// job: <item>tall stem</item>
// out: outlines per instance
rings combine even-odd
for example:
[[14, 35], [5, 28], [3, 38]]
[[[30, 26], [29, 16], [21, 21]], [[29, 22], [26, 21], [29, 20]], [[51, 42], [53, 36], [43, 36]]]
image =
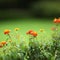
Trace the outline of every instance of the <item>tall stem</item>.
[[9, 33], [8, 35], [11, 40], [13, 39], [11, 37]]

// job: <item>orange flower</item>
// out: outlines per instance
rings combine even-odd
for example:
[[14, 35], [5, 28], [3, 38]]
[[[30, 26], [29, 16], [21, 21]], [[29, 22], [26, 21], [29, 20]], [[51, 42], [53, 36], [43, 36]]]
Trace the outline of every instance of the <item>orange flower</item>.
[[37, 32], [32, 32], [31, 35], [35, 37], [37, 36]]
[[57, 19], [55, 18], [53, 22], [56, 23], [57, 23]]
[[35, 37], [37, 36], [37, 32], [32, 31], [34, 30], [30, 30], [25, 34], [29, 34]]
[[60, 18], [56, 19], [55, 17], [54, 22], [55, 23], [60, 23]]
[[10, 32], [10, 30], [6, 29], [8, 30], [4, 30], [4, 34], [9, 34]]
[[58, 20], [59, 24], [60, 22], [60, 17]]
[[34, 31], [33, 30], [29, 30], [26, 34], [32, 34], [30, 33]]
[[1, 43], [3, 46], [7, 44], [7, 42], [6, 41], [2, 41]]

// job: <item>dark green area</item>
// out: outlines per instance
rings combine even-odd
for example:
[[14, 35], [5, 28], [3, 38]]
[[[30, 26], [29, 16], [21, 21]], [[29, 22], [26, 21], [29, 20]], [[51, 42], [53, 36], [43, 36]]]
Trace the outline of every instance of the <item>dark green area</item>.
[[3, 18], [33, 18], [31, 17], [37, 18], [35, 17], [40, 18], [42, 17], [43, 19], [45, 17], [46, 18], [50, 18], [55, 17], [53, 18], [58, 17], [60, 17], [60, 1], [58, 0], [28, 0], [30, 1], [26, 0], [1, 0], [0, 3], [0, 16], [1, 20]]

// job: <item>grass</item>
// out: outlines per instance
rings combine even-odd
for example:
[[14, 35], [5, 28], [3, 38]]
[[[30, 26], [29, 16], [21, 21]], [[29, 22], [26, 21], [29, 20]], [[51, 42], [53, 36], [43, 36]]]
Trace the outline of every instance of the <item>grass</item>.
[[[58, 35], [59, 37], [58, 30], [56, 30], [57, 32], [57, 36], [54, 36], [54, 34], [52, 39], [52, 35], [50, 34], [52, 34], [51, 27], [55, 26], [52, 21], [53, 20], [47, 19], [14, 19], [16, 20], [12, 19], [8, 19], [10, 20], [2, 21], [1, 20], [0, 29], [1, 36], [0, 37], [0, 41], [2, 41], [2, 42], [0, 42], [1, 43], [0, 48], [2, 45], [2, 43], [4, 41], [8, 38], [8, 36], [12, 38], [12, 42], [9, 43], [9, 38], [7, 42], [7, 43], [8, 44], [4, 43], [3, 44], [6, 44], [4, 45], [3, 45], [3, 49], [2, 47], [0, 51], [2, 51], [0, 54], [1, 54], [0, 58], [4, 58], [2, 59], [0, 60], [7, 60], [5, 58], [11, 59], [10, 58], [13, 60], [14, 59], [21, 59], [24, 60], [22, 59], [27, 60], [25, 59], [30, 60], [34, 60], [32, 59], [38, 60], [36, 59], [40, 60], [38, 59], [47, 60], [45, 59], [50, 60], [55, 60], [56, 56], [55, 56], [57, 51], [56, 47], [58, 46], [59, 49], [60, 47], [60, 45], [59, 44], [55, 45], [57, 44], [55, 43], [59, 43], [60, 36], [59, 38]], [[11, 33], [6, 33], [8, 34], [6, 35], [4, 35], [4, 30], [7, 29], [11, 30]], [[30, 33], [28, 34], [30, 35], [28, 35], [25, 33], [29, 31], [30, 30], [34, 30]], [[19, 40], [18, 38], [17, 40], [16, 37], [17, 35], [15, 34], [19, 34], [20, 36]], [[15, 28], [20, 28], [20, 30], [16, 31], [15, 32]], [[38, 35], [39, 36], [35, 35], [34, 37], [34, 32], [36, 35], [36, 31]], [[41, 29], [43, 29], [43, 32], [41, 32]], [[55, 38], [58, 38], [58, 40], [55, 40]], [[21, 52], [23, 55], [20, 56]], [[57, 25], [56, 27], [58, 27]], [[10, 50], [10, 54], [9, 52]], [[33, 57], [32, 55], [33, 53]], [[9, 58], [8, 55], [9, 56], [10, 56]], [[11, 37], [10, 35], [11, 34]], [[12, 58], [11, 57], [12, 57], [14, 58]], [[54, 59], [51, 59], [52, 58]]]
[[0, 36], [1, 34], [0, 39], [3, 40], [5, 39], [5, 34], [4, 36], [3, 32], [5, 29], [9, 29], [12, 30], [12, 34], [13, 32], [16, 27], [20, 28], [20, 31], [19, 32], [21, 36], [26, 36], [26, 32], [31, 29], [37, 31], [39, 33], [41, 32], [38, 30], [43, 29], [46, 31], [47, 35], [50, 35], [51, 30], [50, 32], [50, 30], [53, 25], [52, 20], [48, 19], [50, 20], [46, 19], [14, 19], [16, 20], [12, 19], [8, 19], [7, 21], [3, 21], [3, 23], [1, 20], [0, 25]]
[[[21, 42], [22, 40], [26, 40], [26, 42], [28, 41], [28, 38], [30, 38], [26, 35], [26, 33], [28, 30], [33, 30], [36, 31], [38, 33], [38, 40], [41, 40], [41, 42], [45, 43], [46, 42], [47, 43], [51, 42], [52, 40], [50, 40], [51, 39], [51, 33], [52, 31], [51, 31], [51, 27], [55, 25], [53, 25], [52, 19], [8, 19], [8, 20], [4, 20], [0, 22], [0, 41], [3, 41], [7, 39], [7, 36], [6, 35], [4, 35], [4, 33], [3, 33], [5, 29], [10, 29], [11, 30], [11, 34], [16, 34], [14, 30], [15, 28], [17, 28], [17, 27], [21, 29], [18, 32], [20, 34], [20, 40], [17, 40], [16, 39], [12, 37], [12, 39], [18, 43], [18, 42]], [[42, 33], [40, 32], [40, 29], [44, 29], [44, 33]], [[44, 38], [44, 40], [42, 40]], [[44, 35], [42, 36], [42, 35]], [[45, 39], [45, 38], [47, 38]], [[44, 36], [44, 37], [43, 36]]]

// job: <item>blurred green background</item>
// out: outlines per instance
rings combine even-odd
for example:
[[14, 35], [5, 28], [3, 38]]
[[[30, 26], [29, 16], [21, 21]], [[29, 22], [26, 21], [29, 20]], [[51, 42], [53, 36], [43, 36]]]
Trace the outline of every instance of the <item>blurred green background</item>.
[[8, 18], [51, 18], [54, 17], [52, 18], [59, 17], [60, 17], [60, 0], [0, 0], [0, 19], [1, 19], [5, 18], [3, 19]]

